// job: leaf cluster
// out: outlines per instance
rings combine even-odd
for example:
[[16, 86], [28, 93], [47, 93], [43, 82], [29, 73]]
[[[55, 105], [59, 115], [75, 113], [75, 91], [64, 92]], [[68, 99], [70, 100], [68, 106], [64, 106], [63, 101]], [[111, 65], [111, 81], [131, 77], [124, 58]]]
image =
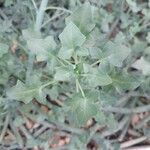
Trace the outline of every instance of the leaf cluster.
[[[92, 124], [97, 124], [101, 126], [105, 126], [112, 133], [119, 124], [119, 120], [124, 116], [119, 117], [113, 113], [105, 112], [105, 108], [120, 106], [134, 107], [139, 104], [138, 98], [134, 98], [133, 102], [130, 102], [126, 104], [120, 105], [121, 100], [123, 96], [133, 92], [142, 96], [149, 95], [150, 89], [150, 49], [149, 45], [150, 41], [149, 26], [149, 18], [148, 14], [150, 5], [146, 3], [141, 4], [131, 0], [121, 1], [117, 0], [113, 5], [113, 0], [102, 0], [96, 3], [91, 0], [90, 2], [64, 1], [64, 5], [67, 4], [70, 9], [69, 15], [64, 15], [64, 21], [60, 16], [60, 22], [53, 21], [46, 26], [44, 23], [39, 32], [35, 28], [35, 20], [37, 16], [36, 7], [30, 2], [11, 1], [4, 2], [5, 7], [0, 19], [0, 49], [0, 120], [2, 120], [9, 114], [11, 125], [13, 129], [25, 123], [24, 117], [32, 119], [36, 122], [52, 122], [58, 125], [67, 123], [70, 127], [74, 127], [79, 129], [86, 128], [88, 121], [92, 120]], [[69, 148], [73, 148], [85, 149], [85, 143], [89, 142], [88, 135], [92, 136], [92, 132], [89, 131], [83, 135], [73, 136], [74, 141]], [[20, 11], [20, 17], [9, 19], [9, 14], [13, 12], [17, 6]], [[32, 142], [27, 141], [27, 146], [38, 145], [38, 139], [28, 136]], [[47, 113], [43, 113], [39, 107], [42, 105], [46, 106], [51, 110]], [[95, 136], [105, 142], [104, 146], [112, 145], [103, 137], [97, 134]], [[55, 17], [55, 12], [47, 10], [45, 20], [49, 18], [48, 13]], [[22, 17], [22, 12], [26, 13], [24, 22], [19, 23]], [[40, 137], [40, 142], [50, 138], [46, 135], [41, 139]], [[46, 148], [47, 144], [43, 142], [42, 146]], [[66, 9], [55, 8], [61, 11], [65, 11]], [[3, 124], [0, 124], [0, 131], [2, 131]], [[61, 24], [60, 30], [57, 24]], [[137, 14], [142, 13], [143, 17]], [[67, 126], [66, 130], [71, 129]], [[26, 12], [30, 9], [30, 13]], [[11, 8], [10, 12], [7, 10]], [[55, 33], [55, 26], [57, 30]], [[23, 142], [19, 140], [19, 143]]]

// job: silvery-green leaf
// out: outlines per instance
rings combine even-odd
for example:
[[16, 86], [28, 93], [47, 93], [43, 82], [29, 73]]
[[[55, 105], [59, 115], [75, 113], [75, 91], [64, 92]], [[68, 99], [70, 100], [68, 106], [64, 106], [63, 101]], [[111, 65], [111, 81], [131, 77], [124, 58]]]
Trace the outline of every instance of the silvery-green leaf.
[[92, 57], [90, 58], [97, 59], [103, 58], [103, 53], [101, 49], [97, 47], [91, 47], [89, 48], [88, 48], [90, 56]]
[[93, 100], [88, 97], [83, 98], [81, 94], [81, 93], [77, 94], [74, 94], [72, 98], [67, 100], [66, 104], [70, 107], [71, 113], [72, 111], [74, 115], [73, 116], [78, 125], [84, 125], [86, 122], [97, 114], [98, 109], [96, 105], [96, 104], [93, 103]]
[[106, 106], [110, 106], [114, 104], [115, 104], [118, 99], [118, 96], [117, 98], [115, 94], [111, 92], [112, 93], [107, 93], [103, 91], [100, 91], [99, 96], [99, 98], [101, 106], [108, 107]]
[[138, 87], [141, 83], [140, 79], [137, 77], [129, 74], [125, 71], [121, 72], [123, 73], [115, 72], [115, 71], [110, 75], [112, 80], [112, 84], [116, 89], [119, 93], [123, 91], [129, 90], [133, 90]]
[[70, 49], [66, 47], [61, 47], [58, 54], [58, 57], [64, 59], [70, 59], [73, 54], [74, 50], [73, 48]]
[[84, 47], [80, 47], [76, 49], [76, 54], [79, 56], [88, 56], [89, 54], [89, 52], [87, 48]]
[[25, 84], [20, 81], [18, 81], [16, 85], [7, 90], [7, 94], [8, 98], [15, 100], [21, 101], [27, 104], [28, 103], [32, 101], [33, 99], [34, 98], [38, 98], [36, 99], [43, 102], [43, 95], [41, 87], [41, 85], [37, 84], [38, 85], [32, 84], [34, 85], [29, 85]]
[[60, 42], [61, 40], [62, 47], [64, 47], [70, 49], [74, 49], [78, 46], [80, 47], [84, 42], [85, 41], [85, 37], [80, 31], [78, 27], [72, 22], [71, 22], [68, 24], [67, 25], [63, 31], [59, 36]]
[[100, 71], [99, 71], [96, 69], [91, 69], [93, 70], [89, 70], [91, 71], [84, 74], [83, 75], [86, 79], [88, 83], [88, 85], [93, 87], [100, 86], [104, 86], [108, 85], [112, 83], [112, 81], [108, 74], [104, 72]]
[[88, 83], [89, 85], [94, 87], [99, 86], [105, 86], [111, 84], [112, 82], [111, 78], [106, 74], [102, 73], [97, 73], [99, 74], [87, 74], [86, 77], [88, 81]]
[[94, 18], [94, 11], [95, 11], [94, 7], [91, 6], [89, 2], [87, 2], [85, 3], [76, 10], [67, 18], [66, 17], [66, 22], [67, 24], [71, 21], [75, 23], [76, 25], [81, 31], [84, 35], [86, 35], [95, 27]]
[[132, 11], [136, 13], [136, 12], [140, 11], [140, 9], [136, 3], [135, 1], [131, 0], [127, 0], [125, 1], [129, 4], [129, 8], [130, 7]]
[[130, 53], [131, 51], [127, 46], [118, 44], [119, 43], [108, 42], [103, 48], [104, 59], [108, 61], [109, 61], [110, 64], [118, 67], [121, 67], [123, 62], [127, 57]]
[[48, 59], [49, 57], [49, 52], [50, 54], [52, 50], [53, 51], [56, 47], [56, 44], [52, 36], [49, 36], [44, 39], [41, 39], [33, 38], [29, 40], [27, 40], [27, 44], [30, 51], [36, 55], [37, 62], [38, 61], [44, 61]]
[[41, 38], [41, 35], [39, 33], [35, 32], [36, 31], [32, 28], [30, 28], [22, 30], [22, 34], [23, 38], [27, 41], [31, 39], [40, 38]]
[[72, 68], [66, 67], [58, 67], [57, 69], [56, 67], [56, 72], [54, 76], [54, 79], [57, 81], [69, 81], [74, 77], [73, 70]]

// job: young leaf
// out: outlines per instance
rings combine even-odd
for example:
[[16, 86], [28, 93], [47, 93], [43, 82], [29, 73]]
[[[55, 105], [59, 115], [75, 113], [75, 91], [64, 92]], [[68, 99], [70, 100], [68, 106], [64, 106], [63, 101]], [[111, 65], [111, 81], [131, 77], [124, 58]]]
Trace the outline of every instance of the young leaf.
[[63, 59], [67, 59], [71, 58], [72, 55], [74, 51], [74, 49], [72, 48], [69, 49], [65, 47], [61, 47], [59, 51], [58, 56]]
[[70, 81], [74, 76], [74, 74], [72, 73], [74, 73], [72, 68], [66, 67], [58, 67], [56, 70], [56, 72], [54, 76], [54, 79], [57, 81]]
[[102, 125], [107, 124], [106, 120], [107, 118], [108, 117], [104, 114], [105, 113], [99, 110], [95, 117], [95, 120], [100, 124], [104, 124]]
[[138, 87], [141, 83], [140, 79], [139, 79], [136, 77], [131, 75], [124, 71], [121, 73], [117, 72], [113, 72], [111, 75], [112, 80], [112, 84], [116, 89], [119, 93], [120, 92], [126, 90], [133, 90]]
[[49, 36], [44, 39], [41, 39], [33, 38], [27, 41], [27, 43], [29, 50], [31, 50], [36, 56], [37, 61], [44, 61], [48, 59], [49, 55], [49, 53], [50, 53], [56, 48], [56, 44], [52, 36]]
[[37, 100], [40, 98], [42, 98], [42, 92], [40, 88], [42, 86], [32, 85], [27, 85], [19, 81], [18, 81], [16, 85], [7, 91], [7, 96], [11, 99], [12, 99], [16, 100], [21, 101], [27, 104], [28, 103], [31, 101], [32, 101], [33, 98], [37, 98]]
[[67, 18], [66, 19], [67, 24], [71, 21], [75, 23], [76, 25], [81, 31], [84, 35], [87, 35], [95, 26], [95, 24], [93, 20], [94, 20], [94, 14], [93, 16], [94, 10], [93, 11], [92, 7], [89, 2], [87, 2], [85, 3], [74, 12]]
[[92, 59], [99, 59], [103, 57], [103, 53], [101, 49], [97, 47], [91, 47], [87, 50], [89, 50], [90, 56]]
[[141, 10], [140, 9], [136, 3], [135, 1], [131, 0], [126, 0], [126, 1], [129, 5], [129, 6], [133, 12], [137, 12]]
[[[100, 71], [97, 69], [94, 68], [90, 69], [90, 67], [88, 72], [88, 68], [86, 68], [87, 73], [83, 74], [83, 75], [86, 79], [90, 87], [93, 86], [91, 87], [102, 86], [108, 85], [112, 83], [112, 81], [108, 74], [104, 72]], [[85, 69], [85, 64], [84, 67]], [[88, 67], [87, 65], [86, 67]]]
[[103, 91], [100, 91], [99, 94], [99, 98], [101, 106], [108, 107], [106, 106], [111, 106], [111, 105], [115, 104], [118, 99], [118, 97], [112, 92], [107, 93]]
[[109, 42], [103, 47], [104, 55], [104, 59], [106, 59], [111, 64], [118, 67], [121, 67], [123, 62], [130, 53], [131, 50], [127, 47], [128, 46], [118, 44], [118, 43]]
[[59, 36], [60, 42], [61, 40], [62, 47], [59, 52], [58, 56], [61, 58], [65, 59], [69, 59], [72, 56], [73, 52], [78, 45], [80, 47], [84, 42], [86, 37], [82, 34], [77, 26], [72, 22], [70, 22], [65, 28], [61, 34]]
[[36, 55], [37, 61], [43, 61], [47, 60], [50, 52], [52, 51], [56, 48], [56, 44], [52, 36], [48, 36], [44, 39], [41, 38], [41, 34], [37, 32], [33, 31], [35, 30], [31, 28], [23, 30], [22, 29], [22, 34], [24, 39], [26, 40], [28, 48], [32, 53]]

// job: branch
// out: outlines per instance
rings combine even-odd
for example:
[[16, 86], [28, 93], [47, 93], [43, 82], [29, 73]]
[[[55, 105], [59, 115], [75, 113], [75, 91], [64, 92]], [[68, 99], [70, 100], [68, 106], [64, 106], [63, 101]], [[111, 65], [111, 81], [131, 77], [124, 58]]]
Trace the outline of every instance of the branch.
[[123, 114], [127, 114], [138, 113], [142, 113], [148, 111], [150, 111], [150, 105], [146, 105], [146, 106], [137, 107], [133, 108], [127, 108], [115, 107], [111, 107], [111, 106], [106, 108], [105, 106], [105, 108], [101, 108], [103, 111], [108, 112], [116, 113]]
[[37, 13], [36, 19], [35, 30], [39, 32], [41, 28], [44, 16], [44, 13], [46, 9], [48, 2], [48, 0], [42, 0], [40, 7]]
[[150, 150], [150, 146], [137, 146], [135, 147], [128, 148], [126, 149], [121, 149], [124, 150]]
[[129, 120], [129, 117], [127, 116], [125, 117], [121, 120], [117, 126], [118, 127], [112, 130], [104, 131], [102, 134], [104, 137], [109, 136], [123, 129]]
[[136, 144], [138, 144], [146, 140], [148, 138], [144, 136], [142, 137], [128, 141], [121, 144], [121, 148], [126, 148], [132, 146]]

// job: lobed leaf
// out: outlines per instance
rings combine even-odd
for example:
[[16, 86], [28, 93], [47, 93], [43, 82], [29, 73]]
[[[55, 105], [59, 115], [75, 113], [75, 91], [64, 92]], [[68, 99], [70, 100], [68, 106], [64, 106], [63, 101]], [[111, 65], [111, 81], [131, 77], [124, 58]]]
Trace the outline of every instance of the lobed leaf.
[[58, 56], [65, 59], [69, 59], [72, 55], [76, 47], [78, 47], [82, 46], [82, 45], [85, 41], [86, 37], [82, 34], [77, 26], [72, 22], [70, 22], [65, 28], [61, 34], [59, 36], [60, 42], [61, 40], [62, 47], [59, 52]]
[[74, 115], [72, 116], [76, 117], [74, 119], [78, 125], [84, 125], [86, 122], [97, 114], [98, 109], [95, 103], [88, 97], [83, 97], [82, 98], [81, 93], [79, 93], [81, 94], [77, 93], [73, 95], [71, 99], [68, 100], [66, 104], [68, 105], [66, 106], [69, 106], [71, 113], [72, 111]]
[[72, 23], [73, 21], [76, 25], [81, 31], [84, 35], [86, 35], [95, 27], [94, 18], [94, 10], [92, 6], [91, 6], [89, 2], [87, 2], [85, 3], [76, 10], [67, 18], [66, 17], [66, 22], [67, 24], [72, 21]]

